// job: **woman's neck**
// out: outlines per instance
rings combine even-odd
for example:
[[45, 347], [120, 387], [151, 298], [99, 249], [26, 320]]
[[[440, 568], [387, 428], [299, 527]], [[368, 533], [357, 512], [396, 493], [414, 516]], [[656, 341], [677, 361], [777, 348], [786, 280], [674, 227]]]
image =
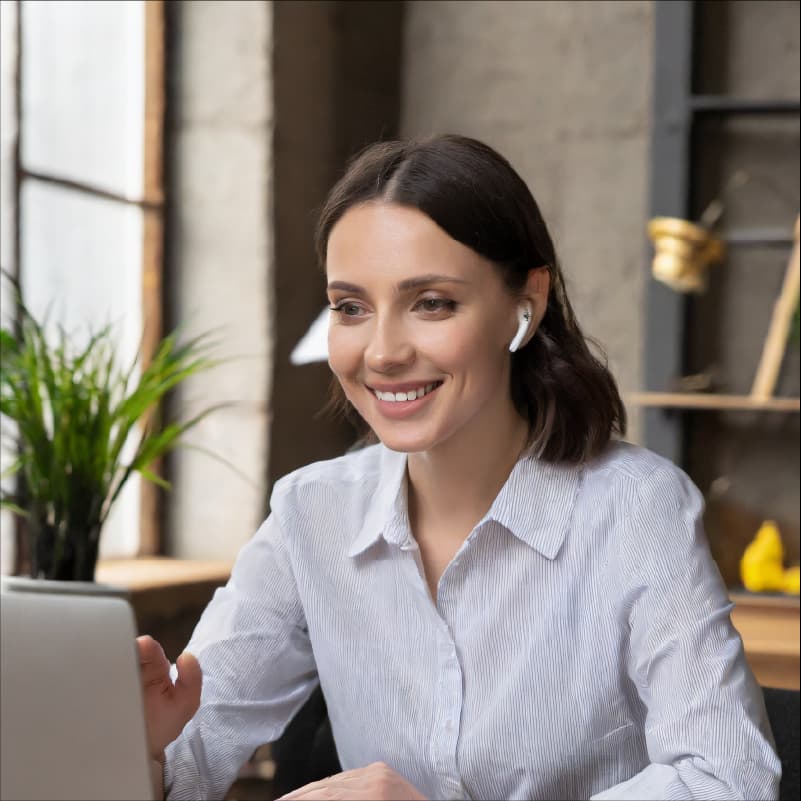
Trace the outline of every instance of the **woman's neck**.
[[528, 423], [513, 410], [511, 414], [502, 416], [500, 423], [462, 432], [436, 448], [426, 452], [410, 454], [408, 459], [409, 499], [410, 522], [416, 537], [422, 531], [437, 531], [450, 538], [466, 537], [475, 525], [488, 511], [527, 444]]

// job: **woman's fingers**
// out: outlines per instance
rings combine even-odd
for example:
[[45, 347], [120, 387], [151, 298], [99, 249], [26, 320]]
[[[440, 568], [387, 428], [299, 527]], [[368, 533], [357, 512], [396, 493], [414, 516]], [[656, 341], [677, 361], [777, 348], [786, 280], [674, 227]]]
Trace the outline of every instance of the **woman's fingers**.
[[202, 687], [202, 671], [195, 656], [187, 652], [182, 653], [176, 661], [177, 676], [174, 684], [170, 674], [171, 666], [160, 644], [151, 637], [146, 635], [136, 638], [143, 689], [149, 747], [152, 757], [157, 760], [163, 755], [164, 748], [178, 736], [185, 725], [194, 715], [199, 707]]
[[315, 801], [320, 798], [326, 801], [368, 799], [372, 801], [407, 801], [414, 799], [425, 801], [424, 797], [400, 775], [383, 763], [374, 763], [366, 767], [343, 772], [309, 784], [281, 797], [287, 801]]
[[202, 687], [202, 671], [196, 657], [192, 654], [185, 651], [175, 660], [178, 673], [175, 685], [175, 692], [177, 698], [187, 711], [191, 718], [199, 706]]
[[169, 677], [170, 664], [160, 644], [148, 635], [137, 637], [136, 643], [139, 655], [140, 671], [144, 686], [149, 686]]

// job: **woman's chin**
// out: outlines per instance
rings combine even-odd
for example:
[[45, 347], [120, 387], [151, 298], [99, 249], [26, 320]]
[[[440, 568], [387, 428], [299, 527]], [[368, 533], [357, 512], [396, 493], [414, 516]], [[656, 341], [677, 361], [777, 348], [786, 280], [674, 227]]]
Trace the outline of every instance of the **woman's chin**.
[[423, 432], [417, 432], [411, 431], [407, 432], [399, 431], [397, 427], [383, 425], [373, 427], [373, 431], [384, 446], [391, 450], [406, 453], [412, 453], [428, 451], [436, 444], [436, 438]]

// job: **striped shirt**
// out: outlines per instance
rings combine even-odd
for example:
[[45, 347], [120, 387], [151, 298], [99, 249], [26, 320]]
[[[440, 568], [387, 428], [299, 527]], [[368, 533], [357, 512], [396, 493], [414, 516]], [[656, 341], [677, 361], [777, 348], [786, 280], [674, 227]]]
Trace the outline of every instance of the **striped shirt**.
[[323, 690], [343, 771], [382, 760], [431, 799], [777, 799], [780, 769], [759, 688], [744, 659], [742, 644], [730, 621], [731, 603], [702, 531], [702, 497], [686, 475], [664, 459], [627, 443], [612, 443], [602, 457], [584, 466], [555, 466], [526, 455], [519, 460], [485, 517], [478, 522], [441, 576], [434, 604], [409, 522], [406, 499], [406, 456], [378, 445], [296, 471], [275, 484], [269, 518], [240, 553], [227, 586], [218, 590], [200, 620], [187, 649], [198, 656], [205, 676], [200, 709], [168, 751], [165, 773], [169, 799], [222, 798], [241, 766], [258, 746], [276, 739], [319, 682]]

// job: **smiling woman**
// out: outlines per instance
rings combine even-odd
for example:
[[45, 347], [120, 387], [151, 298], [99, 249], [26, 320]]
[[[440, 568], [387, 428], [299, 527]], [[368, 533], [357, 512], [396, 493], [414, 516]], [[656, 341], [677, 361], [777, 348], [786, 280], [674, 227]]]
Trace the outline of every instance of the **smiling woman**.
[[[529, 443], [537, 454], [554, 461], [580, 461], [598, 454], [613, 432], [625, 433], [625, 410], [607, 366], [591, 353], [568, 300], [553, 244], [535, 200], [522, 180], [502, 157], [478, 141], [456, 136], [444, 136], [422, 143], [391, 142], [374, 145], [353, 162], [346, 175], [333, 190], [321, 214], [317, 234], [317, 255], [329, 278], [329, 297], [333, 314], [329, 337], [329, 360], [349, 402], [376, 437], [375, 419], [359, 401], [356, 383], [339, 372], [337, 365], [350, 353], [359, 336], [339, 336], [339, 325], [369, 320], [372, 327], [386, 324], [392, 337], [419, 336], [425, 352], [428, 339], [451, 349], [453, 356], [442, 353], [435, 358], [451, 359], [459, 353], [471, 363], [469, 374], [457, 369], [451, 398], [470, 390], [472, 408], [488, 399], [477, 395], [485, 381], [492, 381], [496, 392], [510, 388], [512, 405], [529, 424]], [[520, 326], [519, 310], [531, 308], [514, 359], [500, 357]], [[381, 354], [395, 376], [400, 372], [396, 354]], [[408, 327], [412, 320], [441, 322], [445, 327]], [[394, 343], [417, 357], [414, 341]], [[389, 316], [406, 303], [411, 318]], [[390, 343], [373, 341], [370, 354]], [[479, 353], [486, 357], [486, 363], [477, 364]]]
[[729, 616], [731, 605], [702, 533], [700, 493], [675, 465], [613, 437], [624, 432], [624, 411], [614, 380], [601, 360], [592, 354], [573, 314], [550, 236], [532, 194], [507, 161], [483, 143], [455, 135], [372, 145], [354, 160], [329, 196], [318, 225], [317, 250], [329, 282], [329, 362], [348, 409], [361, 419], [377, 444], [297, 470], [275, 484], [270, 515], [237, 559], [231, 579], [207, 607], [179, 664], [171, 668], [155, 641], [140, 639], [151, 754], [170, 798], [219, 798], [257, 746], [276, 739], [319, 684], [324, 694], [342, 772], [297, 789], [286, 797], [307, 799], [534, 798], [776, 798], [779, 768], [759, 690]]
[[[510, 357], [503, 355], [516, 329], [516, 306], [525, 303], [543, 310], [547, 301], [547, 282], [532, 283], [546, 291], [511, 293], [486, 259], [450, 237], [422, 212], [392, 203], [370, 202], [355, 205], [332, 227], [327, 254], [328, 289], [333, 311], [329, 331], [329, 363], [349, 401], [378, 438], [393, 450], [434, 453], [468, 437], [473, 441], [497, 436], [499, 420], [517, 418], [509, 391]], [[426, 265], [437, 264], [439, 274], [426, 273]]]

